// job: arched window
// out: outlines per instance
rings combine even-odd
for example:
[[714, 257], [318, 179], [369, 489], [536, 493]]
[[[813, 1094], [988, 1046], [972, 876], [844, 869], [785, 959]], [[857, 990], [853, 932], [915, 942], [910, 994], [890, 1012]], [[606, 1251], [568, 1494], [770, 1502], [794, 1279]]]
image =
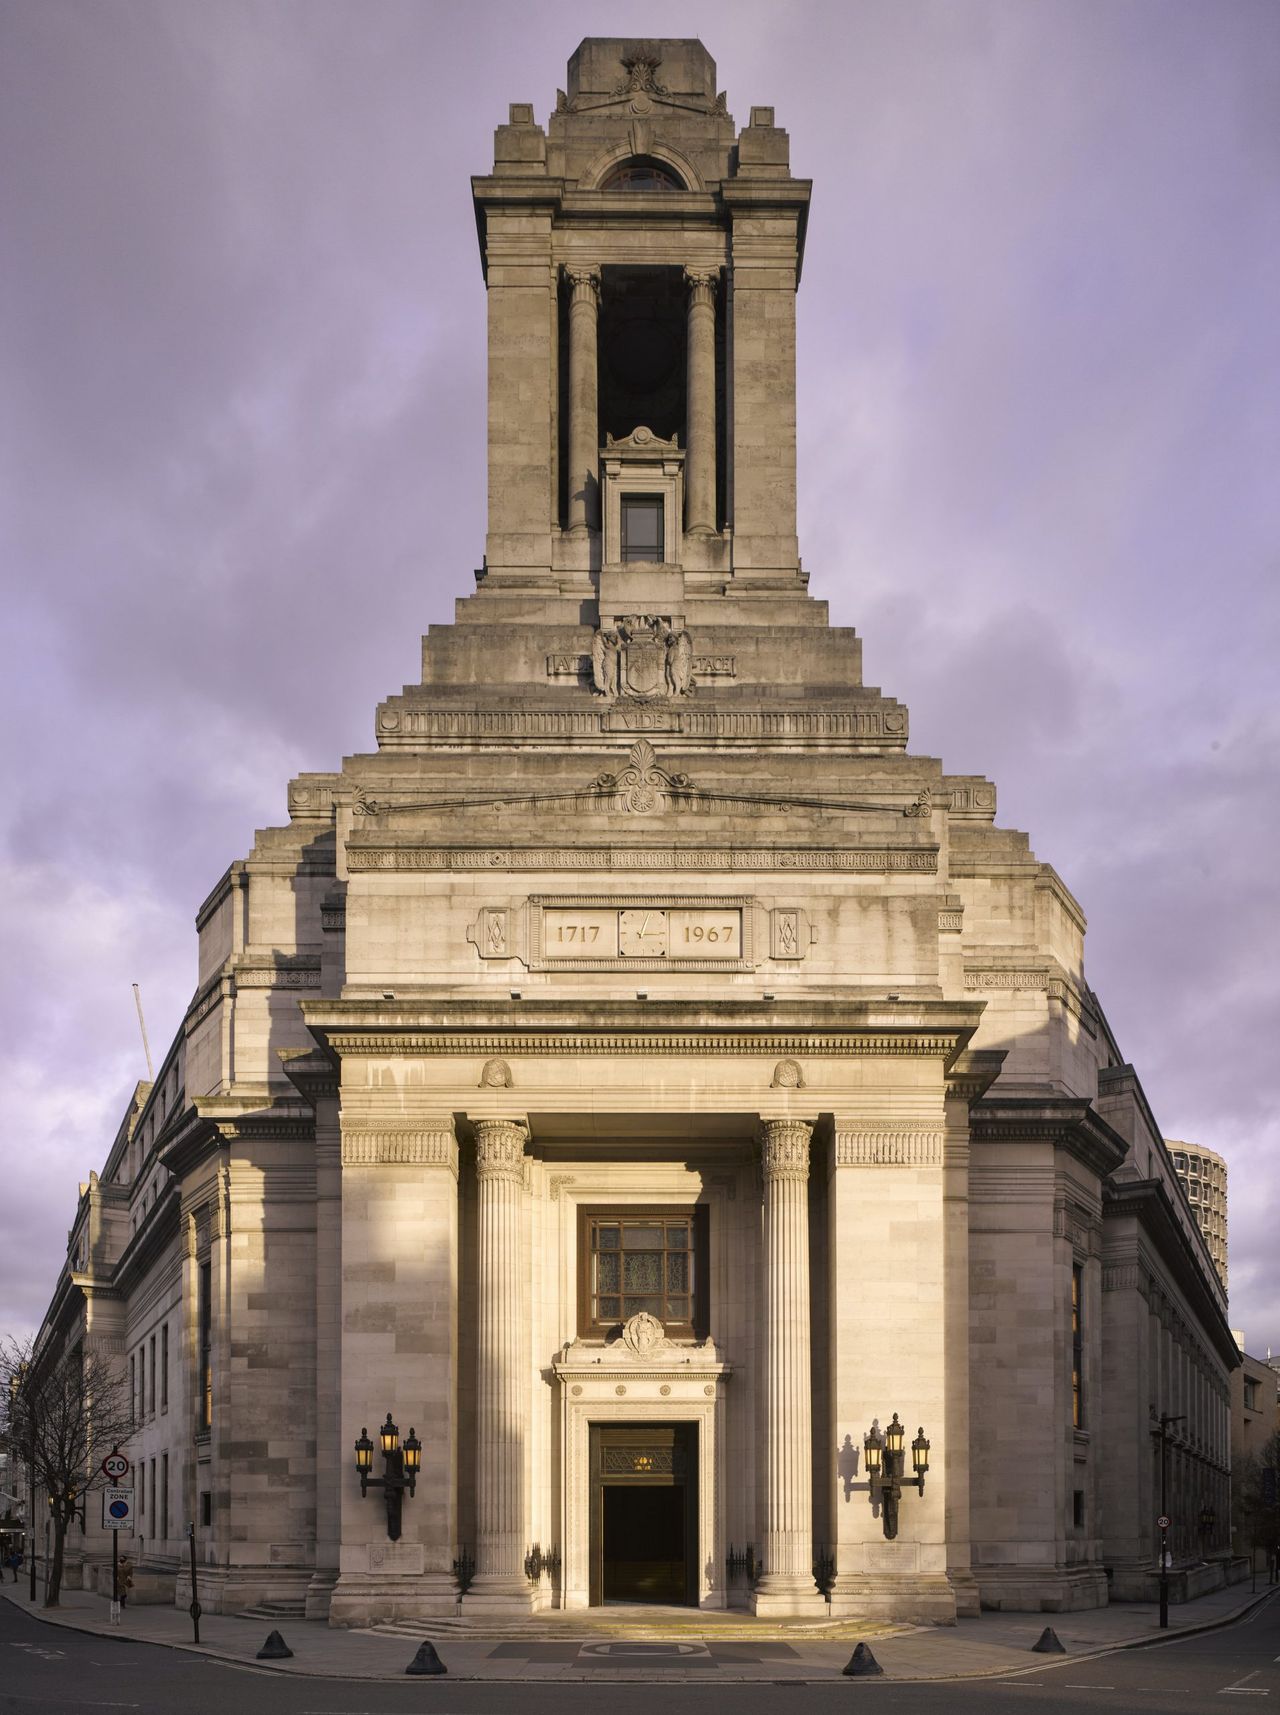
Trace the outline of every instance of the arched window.
[[686, 188], [681, 181], [666, 165], [648, 157], [632, 157], [611, 170], [599, 188], [606, 190], [625, 190], [648, 191], [682, 190]]

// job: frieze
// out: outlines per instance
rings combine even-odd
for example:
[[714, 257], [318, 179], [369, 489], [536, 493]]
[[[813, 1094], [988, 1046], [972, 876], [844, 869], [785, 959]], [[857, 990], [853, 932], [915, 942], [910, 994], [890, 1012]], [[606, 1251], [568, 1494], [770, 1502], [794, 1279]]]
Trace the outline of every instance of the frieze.
[[916, 1124], [901, 1122], [889, 1126], [847, 1129], [840, 1126], [836, 1128], [834, 1156], [836, 1166], [888, 1165], [899, 1166], [936, 1166], [941, 1164], [943, 1151], [943, 1131], [930, 1123]]
[[1021, 969], [969, 969], [963, 974], [966, 988], [1000, 988], [1038, 990], [1047, 990], [1050, 979], [1048, 971], [1042, 967]]
[[[376, 719], [380, 744], [409, 745], [425, 740], [453, 742], [465, 740], [505, 742], [513, 738], [534, 737], [589, 740], [617, 729], [626, 711], [640, 717], [646, 712], [656, 717], [662, 705], [646, 711], [638, 705], [615, 704], [579, 710], [453, 710], [404, 708], [383, 704]], [[879, 706], [852, 710], [733, 710], [685, 707], [665, 711], [689, 735], [707, 739], [755, 741], [796, 739], [886, 741], [896, 749], [906, 745], [909, 715], [905, 707]]]
[[383, 1128], [376, 1130], [343, 1130], [341, 1158], [344, 1167], [385, 1165], [443, 1166], [457, 1175], [458, 1159], [457, 1140], [451, 1127], [440, 1127], [429, 1130], [418, 1128]]
[[631, 1055], [647, 1057], [655, 1055], [732, 1057], [752, 1055], [834, 1057], [950, 1058], [955, 1049], [955, 1033], [945, 1029], [936, 1035], [869, 1032], [856, 1034], [709, 1032], [705, 1035], [658, 1031], [651, 1033], [574, 1032], [486, 1033], [360, 1031], [325, 1028], [325, 1041], [334, 1052], [346, 1056], [485, 1057], [496, 1050], [503, 1056], [535, 1055], [559, 1058]]
[[279, 954], [266, 958], [241, 957], [231, 968], [236, 989], [257, 988], [319, 988], [321, 983], [321, 962], [318, 956], [309, 954], [296, 955]]
[[[794, 849], [737, 847], [549, 848], [544, 846], [464, 848], [410, 846], [389, 848], [349, 846], [347, 856], [351, 872], [398, 871], [553, 870], [626, 871], [645, 870], [834, 872], [857, 874], [914, 873], [935, 874], [938, 869], [938, 849]], [[1023, 973], [966, 973], [967, 986], [1024, 986], [1003, 980]], [[994, 975], [994, 984], [968, 979]], [[1041, 971], [1038, 987], [1048, 980]]]

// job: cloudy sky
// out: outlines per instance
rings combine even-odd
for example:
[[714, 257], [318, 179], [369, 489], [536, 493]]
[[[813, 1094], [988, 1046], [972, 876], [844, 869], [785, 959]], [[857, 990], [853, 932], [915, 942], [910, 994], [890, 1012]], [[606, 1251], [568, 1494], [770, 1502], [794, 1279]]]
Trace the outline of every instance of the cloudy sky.
[[157, 1053], [176, 1029], [195, 982], [194, 908], [259, 826], [284, 820], [287, 777], [371, 746], [374, 703], [416, 676], [419, 635], [470, 588], [484, 535], [484, 301], [468, 187], [511, 100], [531, 100], [544, 121], [583, 34], [701, 35], [740, 125], [753, 103], [773, 103], [815, 192], [800, 310], [801, 538], [812, 589], [864, 635], [867, 677], [911, 706], [914, 748], [998, 780], [1002, 822], [1028, 830], [1089, 913], [1088, 971], [1165, 1131], [1219, 1149], [1231, 1162], [1232, 1318], [1256, 1352], [1280, 1343], [1277, 936], [1280, 372], [1280, 9], [1270, 0], [839, 0], [829, 4], [445, 4], [409, 0], [5, 0], [0, 9], [0, 362], [0, 559], [6, 584], [3, 694], [0, 1330], [38, 1322], [60, 1261], [79, 1180], [102, 1161], [142, 1058], [130, 984], [140, 982]]

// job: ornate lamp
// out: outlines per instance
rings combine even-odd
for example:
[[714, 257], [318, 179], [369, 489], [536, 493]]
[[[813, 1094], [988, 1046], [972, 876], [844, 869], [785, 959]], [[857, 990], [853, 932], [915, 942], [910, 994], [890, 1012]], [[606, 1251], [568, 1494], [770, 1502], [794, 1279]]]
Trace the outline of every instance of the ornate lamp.
[[384, 1476], [375, 1478], [371, 1473], [374, 1446], [365, 1427], [354, 1444], [362, 1497], [367, 1496], [369, 1488], [381, 1488], [384, 1492], [387, 1515], [387, 1533], [390, 1540], [397, 1541], [401, 1534], [403, 1493], [407, 1490], [411, 1496], [416, 1493], [416, 1478], [421, 1468], [422, 1444], [412, 1426], [402, 1448], [398, 1427], [389, 1410], [378, 1432], [378, 1447], [384, 1462]]
[[882, 1436], [876, 1419], [863, 1438], [864, 1461], [867, 1478], [866, 1488], [873, 1508], [879, 1505], [885, 1538], [895, 1539], [898, 1531], [898, 1509], [904, 1482], [911, 1483], [923, 1495], [931, 1445], [921, 1425], [912, 1446], [913, 1477], [904, 1477], [906, 1432], [895, 1411]]

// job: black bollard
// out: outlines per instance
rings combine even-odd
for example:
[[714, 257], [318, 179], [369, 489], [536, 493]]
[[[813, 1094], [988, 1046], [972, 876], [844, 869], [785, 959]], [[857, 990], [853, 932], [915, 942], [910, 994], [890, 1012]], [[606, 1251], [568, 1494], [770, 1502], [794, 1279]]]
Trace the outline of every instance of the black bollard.
[[278, 1630], [273, 1630], [267, 1638], [263, 1646], [257, 1653], [256, 1659], [263, 1660], [271, 1660], [292, 1658], [294, 1653], [287, 1645]]
[[1066, 1653], [1064, 1646], [1050, 1627], [1045, 1627], [1036, 1643], [1032, 1647], [1032, 1653]]
[[413, 1660], [405, 1669], [407, 1675], [444, 1675], [448, 1671], [431, 1642], [425, 1641], [420, 1646]]
[[867, 1645], [861, 1641], [856, 1647], [848, 1663], [842, 1670], [843, 1675], [851, 1677], [868, 1676], [882, 1676], [884, 1672]]

